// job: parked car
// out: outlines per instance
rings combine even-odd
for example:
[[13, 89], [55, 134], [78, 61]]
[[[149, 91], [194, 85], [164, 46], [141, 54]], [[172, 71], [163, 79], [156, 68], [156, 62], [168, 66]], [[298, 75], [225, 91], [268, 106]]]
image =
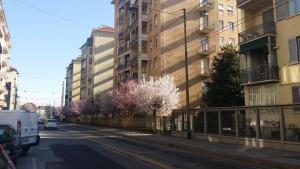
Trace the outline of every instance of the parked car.
[[46, 123], [45, 124], [44, 129], [55, 129], [55, 131], [58, 127], [57, 128], [57, 123], [56, 119], [47, 119]]
[[21, 148], [20, 138], [17, 134], [16, 130], [10, 125], [6, 124], [0, 124], [0, 143], [6, 151], [7, 153], [15, 164], [17, 163], [17, 159], [18, 153], [16, 152], [20, 152]]
[[15, 165], [12, 161], [8, 154], [7, 153], [7, 152], [0, 143], [0, 169], [16, 169]]
[[40, 139], [37, 121], [37, 114], [33, 112], [29, 112], [21, 110], [11, 110], [13, 111], [6, 110], [2, 110], [4, 111], [0, 111], [0, 123], [7, 124], [11, 125], [16, 131], [18, 135], [21, 139], [21, 144], [23, 153], [27, 153], [29, 151], [30, 147], [35, 146], [39, 144]]

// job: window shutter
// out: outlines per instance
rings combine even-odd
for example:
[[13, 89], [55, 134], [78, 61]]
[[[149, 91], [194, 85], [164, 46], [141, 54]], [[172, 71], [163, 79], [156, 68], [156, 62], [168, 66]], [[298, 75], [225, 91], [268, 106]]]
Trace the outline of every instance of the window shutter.
[[286, 4], [285, 0], [276, 0], [276, 19], [279, 20], [280, 20], [286, 17], [286, 13], [285, 11], [286, 7], [285, 2]]
[[297, 48], [297, 44], [296, 39], [290, 39], [289, 42], [289, 49], [290, 59], [290, 63], [297, 62], [298, 60]]
[[293, 103], [300, 103], [300, 86], [294, 86], [296, 87], [292, 87], [292, 93], [293, 99]]

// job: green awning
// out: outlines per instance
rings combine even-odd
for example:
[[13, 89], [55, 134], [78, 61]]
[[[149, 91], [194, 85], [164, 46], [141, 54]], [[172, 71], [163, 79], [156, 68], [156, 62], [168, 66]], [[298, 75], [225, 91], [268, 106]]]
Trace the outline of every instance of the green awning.
[[259, 49], [264, 48], [268, 46], [268, 36], [264, 36], [266, 37], [263, 37], [259, 39], [240, 45], [240, 52], [243, 53], [250, 51]]

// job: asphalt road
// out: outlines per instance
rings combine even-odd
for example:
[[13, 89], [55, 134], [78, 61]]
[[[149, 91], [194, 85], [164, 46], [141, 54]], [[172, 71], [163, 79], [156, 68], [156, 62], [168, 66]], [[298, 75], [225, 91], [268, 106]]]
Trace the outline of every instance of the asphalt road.
[[60, 126], [59, 130], [41, 131], [40, 134], [42, 139], [40, 145], [31, 149], [28, 154], [19, 158], [18, 169], [126, 169], [143, 169], [160, 168], [209, 169], [256, 169], [260, 167], [249, 164], [222, 158], [210, 157], [204, 154], [194, 153], [183, 151], [176, 149], [124, 138], [118, 136], [95, 132], [84, 129], [76, 129], [65, 126]]

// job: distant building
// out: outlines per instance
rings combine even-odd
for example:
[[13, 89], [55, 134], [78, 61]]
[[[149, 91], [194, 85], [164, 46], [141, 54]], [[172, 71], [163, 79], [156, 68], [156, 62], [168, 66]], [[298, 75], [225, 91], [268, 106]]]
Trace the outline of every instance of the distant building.
[[85, 99], [89, 97], [93, 96], [93, 54], [93, 37], [89, 37], [84, 45], [80, 48], [81, 50], [81, 74], [80, 95], [80, 99]]
[[115, 7], [115, 38], [114, 61], [115, 65], [114, 74], [114, 87], [118, 87], [121, 83], [131, 79], [140, 80], [145, 76], [147, 76], [147, 72], [148, 56], [147, 52], [148, 24], [148, 0], [112, 0]]
[[113, 87], [113, 72], [114, 62], [113, 58], [114, 46], [114, 29], [110, 27], [106, 26], [104, 26], [93, 30], [92, 34], [93, 40], [93, 50], [94, 60], [93, 64], [94, 69], [93, 78], [93, 93], [94, 95], [98, 94], [102, 92], [108, 92], [112, 91]]
[[75, 60], [74, 58], [67, 68], [66, 81], [66, 87], [65, 100], [65, 104], [66, 106], [70, 104], [74, 101], [79, 101], [80, 99], [80, 89], [81, 71], [81, 60], [80, 58], [76, 58]]

